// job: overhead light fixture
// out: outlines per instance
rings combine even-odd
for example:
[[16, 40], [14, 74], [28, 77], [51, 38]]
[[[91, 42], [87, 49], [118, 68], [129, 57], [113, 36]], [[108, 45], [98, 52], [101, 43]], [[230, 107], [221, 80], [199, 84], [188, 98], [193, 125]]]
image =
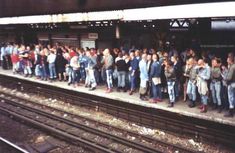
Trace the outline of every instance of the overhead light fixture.
[[144, 20], [150, 22], [153, 20], [172, 19], [193, 18], [206, 18], [210, 17], [214, 18], [225, 17], [235, 17], [235, 11], [233, 11], [235, 7], [235, 2], [213, 2], [215, 3], [210, 3], [188, 4], [181, 5], [167, 6], [149, 7], [145, 8], [129, 9], [110, 11], [91, 12], [77, 13], [67, 13], [63, 14], [43, 15], [27, 16], [13, 17], [8, 17], [0, 18], [0, 24], [24, 24], [47, 23], [54, 23], [73, 22], [94, 21], [101, 21], [105, 20], [106, 21], [117, 20], [117, 22], [122, 21], [134, 21], [141, 22]]

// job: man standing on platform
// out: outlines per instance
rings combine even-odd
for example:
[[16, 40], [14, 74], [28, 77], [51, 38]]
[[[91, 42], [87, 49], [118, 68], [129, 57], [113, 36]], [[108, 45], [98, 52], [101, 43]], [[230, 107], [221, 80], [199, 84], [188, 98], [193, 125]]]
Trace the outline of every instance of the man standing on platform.
[[50, 80], [51, 82], [57, 78], [56, 69], [55, 65], [56, 57], [55, 51], [56, 50], [52, 49], [51, 48], [50, 53], [48, 56], [47, 60], [49, 64], [49, 66]]
[[110, 53], [109, 49], [105, 49], [103, 53], [104, 55], [103, 59], [101, 63], [105, 64], [104, 65], [106, 75], [107, 83], [107, 88], [106, 93], [108, 93], [112, 92], [113, 84], [112, 78], [113, 70], [113, 65], [114, 61], [112, 55]]
[[97, 57], [95, 53], [93, 51], [92, 54], [90, 50], [88, 51], [86, 51], [86, 55], [88, 58], [88, 74], [85, 76], [90, 78], [88, 79], [89, 81], [88, 86], [90, 86], [90, 90], [89, 88], [90, 91], [95, 90], [97, 85], [95, 77], [95, 67], [97, 63]]
[[228, 92], [229, 108], [229, 112], [224, 115], [226, 117], [233, 117], [234, 113], [233, 110], [234, 112], [235, 102], [235, 67], [234, 58], [234, 54], [230, 53], [228, 56], [227, 60], [228, 66], [228, 73], [226, 78], [225, 79], [227, 82], [228, 88]]
[[138, 71], [137, 73], [138, 69], [139, 61], [135, 56], [134, 52], [131, 52], [130, 55], [130, 69], [129, 67], [130, 75], [130, 87], [131, 85], [129, 95], [132, 95], [135, 90], [136, 90], [137, 84], [137, 77]]
[[161, 98], [162, 98], [161, 95], [161, 90], [160, 86], [161, 82], [161, 64], [158, 60], [158, 56], [157, 54], [153, 54], [152, 58], [153, 60], [153, 64], [152, 62], [150, 74], [152, 91], [153, 96], [151, 100], [149, 101], [155, 103], [157, 102], [161, 102], [162, 101]]
[[221, 60], [217, 58], [215, 58], [212, 60], [211, 77], [211, 83], [210, 85], [212, 97], [214, 105], [213, 109], [217, 109], [217, 107], [219, 108], [218, 112], [221, 113], [222, 109], [221, 104], [221, 82], [222, 78], [220, 66], [221, 66]]

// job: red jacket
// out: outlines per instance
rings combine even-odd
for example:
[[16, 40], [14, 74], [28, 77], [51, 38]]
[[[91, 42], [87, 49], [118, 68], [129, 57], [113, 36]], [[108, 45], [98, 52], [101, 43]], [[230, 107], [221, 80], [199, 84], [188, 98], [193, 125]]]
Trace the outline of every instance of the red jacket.
[[11, 59], [13, 64], [16, 64], [19, 60], [19, 56], [17, 55], [11, 55]]

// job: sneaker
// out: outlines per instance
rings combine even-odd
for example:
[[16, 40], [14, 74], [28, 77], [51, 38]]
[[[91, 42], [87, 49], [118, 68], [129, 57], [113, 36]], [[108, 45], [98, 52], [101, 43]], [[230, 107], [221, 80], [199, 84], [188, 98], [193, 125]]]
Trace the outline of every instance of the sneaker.
[[96, 89], [96, 87], [93, 87], [88, 90], [91, 91], [92, 91]]
[[112, 89], [108, 89], [108, 91], [107, 89], [105, 93], [111, 93], [112, 91]]
[[170, 108], [174, 107], [174, 103], [172, 102], [171, 101], [167, 107]]
[[149, 102], [152, 103], [156, 103], [158, 102], [154, 99], [149, 99]]

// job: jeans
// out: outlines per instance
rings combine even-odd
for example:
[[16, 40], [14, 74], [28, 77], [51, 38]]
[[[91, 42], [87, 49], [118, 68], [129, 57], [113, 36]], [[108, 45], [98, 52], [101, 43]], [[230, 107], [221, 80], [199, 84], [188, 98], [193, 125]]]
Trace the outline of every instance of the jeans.
[[212, 95], [213, 103], [219, 105], [217, 106], [221, 106], [221, 95], [220, 97], [221, 91], [221, 82], [220, 81], [214, 82], [212, 81], [210, 85]]
[[235, 105], [235, 86], [234, 88], [231, 84], [229, 85], [228, 86], [228, 93], [229, 107], [231, 109], [233, 109]]
[[85, 64], [84, 63], [80, 63], [80, 75], [82, 80], [85, 80], [86, 79], [86, 75]]
[[71, 67], [67, 67], [66, 70], [66, 72], [68, 76], [68, 82], [69, 84], [72, 83], [73, 79], [73, 69]]
[[228, 91], [227, 86], [222, 85], [221, 92], [221, 98], [222, 104], [224, 108], [229, 108], [228, 95]]
[[131, 76], [131, 90], [135, 90], [136, 88], [137, 77], [134, 75], [135, 76]]
[[13, 73], [15, 73], [19, 70], [17, 70], [18, 66], [17, 68], [17, 63], [13, 63], [12, 69]]
[[50, 78], [53, 79], [57, 77], [56, 74], [55, 63], [49, 63], [49, 68]]
[[107, 85], [110, 90], [113, 86], [112, 75], [113, 71], [111, 69], [107, 69], [109, 70], [106, 70], [106, 80], [107, 78], [106, 82], [107, 80]]
[[38, 63], [35, 67], [35, 74], [37, 77], [41, 76], [41, 74], [40, 65]]
[[97, 85], [95, 77], [95, 72], [94, 74], [95, 70], [94, 69], [90, 69], [88, 70], [89, 80], [90, 81], [89, 84], [90, 84], [92, 88], [96, 87]]
[[179, 97], [180, 87], [180, 83], [177, 79], [175, 82], [174, 88], [175, 92], [175, 96], [178, 97]]
[[72, 82], [70, 83], [75, 84], [76, 82], [79, 83], [80, 79], [80, 71], [78, 70], [73, 70], [72, 73]]
[[195, 101], [196, 101], [196, 84], [195, 84], [190, 80], [189, 79], [187, 86], [187, 93], [190, 100]]
[[156, 98], [161, 99], [162, 98], [161, 95], [161, 91], [160, 84], [156, 85], [155, 86], [153, 82], [152, 85], [152, 91], [153, 99], [158, 99]]
[[48, 75], [46, 69], [46, 67], [45, 66], [41, 66], [40, 69], [40, 73], [41, 79], [47, 79]]
[[174, 90], [175, 86], [174, 88], [175, 84], [175, 81], [167, 81], [168, 92], [170, 101], [172, 103], [176, 102], [175, 101], [176, 96], [175, 95], [175, 88]]
[[30, 66], [25, 66], [24, 69], [24, 74], [27, 75], [29, 74], [30, 76], [32, 73], [32, 71]]
[[124, 71], [118, 71], [118, 87], [125, 87], [125, 82], [126, 72]]
[[[86, 77], [85, 77], [85, 85], [89, 85], [90, 84], [90, 75], [89, 75], [89, 71], [88, 68], [85, 69], [85, 75]], [[82, 74], [80, 73], [82, 78]], [[80, 71], [81, 72], [81, 71]]]
[[207, 105], [208, 101], [208, 96], [206, 95], [200, 95], [201, 97], [201, 102], [203, 105]]

